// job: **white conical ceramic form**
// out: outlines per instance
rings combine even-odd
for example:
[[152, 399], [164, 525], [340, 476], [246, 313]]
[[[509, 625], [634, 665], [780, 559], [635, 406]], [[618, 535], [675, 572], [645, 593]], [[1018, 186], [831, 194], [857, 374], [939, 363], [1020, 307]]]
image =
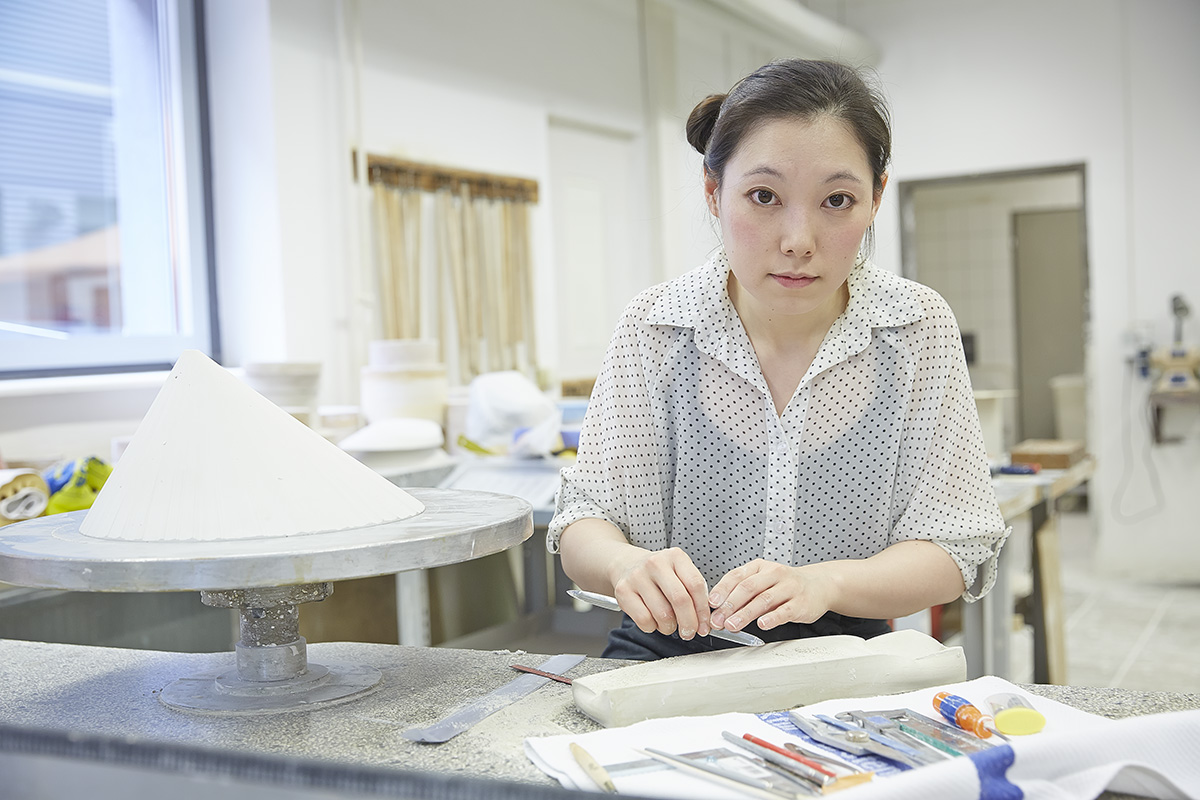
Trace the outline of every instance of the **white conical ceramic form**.
[[182, 354], [80, 527], [80, 533], [93, 538], [145, 541], [226, 541], [344, 530], [397, 521], [422, 512], [422, 503], [311, 430], [196, 350]]

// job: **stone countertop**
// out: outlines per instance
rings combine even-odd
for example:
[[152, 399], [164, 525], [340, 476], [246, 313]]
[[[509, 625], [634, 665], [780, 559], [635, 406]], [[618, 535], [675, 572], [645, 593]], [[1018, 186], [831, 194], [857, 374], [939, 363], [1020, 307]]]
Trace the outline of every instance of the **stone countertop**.
[[[192, 654], [0, 640], [0, 722], [11, 726], [90, 733], [136, 741], [183, 744], [243, 754], [263, 754], [373, 767], [558, 786], [523, 755], [523, 740], [528, 737], [590, 732], [600, 727], [574, 707], [570, 686], [552, 681], [521, 700], [496, 712], [445, 744], [419, 744], [402, 737], [408, 727], [428, 725], [458, 707], [488, 693], [520, 676], [510, 665], [538, 666], [547, 656], [508, 651], [478, 651], [354, 643], [313, 644], [309, 648], [310, 664], [366, 664], [381, 670], [384, 678], [373, 692], [344, 703], [308, 710], [266, 715], [195, 714], [176, 711], [159, 702], [158, 693], [173, 680], [230, 666], [233, 653]], [[1091, 688], [1028, 685], [1023, 689], [1110, 718], [1200, 707], [1200, 694], [1177, 694]], [[566, 674], [577, 678], [628, 663], [589, 657]]]
[[1121, 689], [1029, 684], [1020, 687], [1033, 694], [1051, 699], [1087, 712], [1113, 719], [1183, 710], [1200, 709], [1200, 693], [1158, 692]]
[[[525, 757], [522, 744], [525, 737], [587, 732], [599, 727], [574, 707], [570, 686], [554, 681], [488, 717], [444, 745], [414, 743], [401, 735], [407, 728], [431, 724], [455, 709], [519, 677], [513, 663], [536, 667], [548, 657], [519, 652], [458, 650], [358, 643], [327, 643], [308, 646], [309, 664], [360, 664], [378, 668], [384, 676], [375, 691], [343, 703], [308, 710], [264, 715], [192, 714], [171, 709], [160, 702], [157, 694], [171, 681], [231, 666], [233, 653], [192, 654], [0, 640], [0, 720], [11, 725], [99, 734], [134, 740], [175, 743], [247, 753], [273, 754], [335, 762], [557, 785]], [[578, 677], [611, 668], [614, 662], [592, 658], [576, 666], [568, 675]]]

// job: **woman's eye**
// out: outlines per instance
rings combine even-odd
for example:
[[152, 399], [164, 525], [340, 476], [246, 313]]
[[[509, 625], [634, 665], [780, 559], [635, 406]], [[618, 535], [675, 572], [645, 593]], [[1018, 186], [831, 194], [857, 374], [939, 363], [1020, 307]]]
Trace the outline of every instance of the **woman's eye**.
[[775, 195], [772, 191], [764, 189], [757, 189], [751, 192], [752, 199], [757, 203], [763, 205], [768, 205], [773, 203], [775, 199]]
[[827, 198], [826, 203], [832, 208], [838, 209], [848, 207], [853, 204], [853, 198], [847, 194], [837, 193]]

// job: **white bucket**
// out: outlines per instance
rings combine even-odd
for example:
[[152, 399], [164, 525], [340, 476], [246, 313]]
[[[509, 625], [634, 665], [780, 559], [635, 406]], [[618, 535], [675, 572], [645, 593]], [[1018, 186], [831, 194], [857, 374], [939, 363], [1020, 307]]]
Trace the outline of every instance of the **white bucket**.
[[1049, 382], [1053, 397], [1056, 438], [1060, 440], [1071, 440], [1087, 443], [1086, 379], [1083, 374], [1065, 374], [1052, 377]]
[[987, 454], [992, 459], [1001, 459], [1007, 451], [1009, 443], [1005, 422], [1006, 410], [1006, 403], [1017, 395], [1014, 390], [983, 390], [977, 389], [973, 393]]

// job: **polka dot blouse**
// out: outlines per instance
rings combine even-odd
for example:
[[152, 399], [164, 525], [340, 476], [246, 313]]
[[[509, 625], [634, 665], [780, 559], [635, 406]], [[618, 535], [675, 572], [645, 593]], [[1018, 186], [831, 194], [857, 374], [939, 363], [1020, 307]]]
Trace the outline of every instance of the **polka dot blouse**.
[[850, 272], [848, 308], [836, 319], [782, 415], [777, 414], [755, 353], [726, 291], [728, 261], [719, 251], [705, 266], [640, 293], [626, 308], [609, 346], [582, 425], [577, 464], [563, 470], [547, 546], [556, 553], [562, 529], [580, 518], [602, 518], [617, 526], [633, 544], [652, 550], [676, 546], [687, 552], [711, 586], [730, 570], [757, 558], [793, 565], [869, 557], [902, 540], [932, 540], [944, 548], [963, 571], [967, 600], [979, 599], [994, 584], [997, 554], [1007, 534], [994, 493], [956, 320], [937, 292], [867, 263]]

